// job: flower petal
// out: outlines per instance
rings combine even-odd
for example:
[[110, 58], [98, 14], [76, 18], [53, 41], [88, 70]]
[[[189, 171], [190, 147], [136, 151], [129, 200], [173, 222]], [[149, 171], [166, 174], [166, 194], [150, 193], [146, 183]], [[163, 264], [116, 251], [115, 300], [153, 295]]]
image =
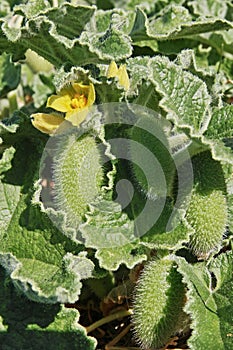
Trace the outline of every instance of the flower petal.
[[117, 75], [117, 76], [119, 80], [119, 84], [127, 90], [129, 89], [130, 85], [129, 77], [126, 69], [126, 65], [120, 65]]
[[53, 108], [54, 109], [60, 112], [62, 112], [64, 113], [72, 110], [71, 103], [72, 96], [71, 96], [67, 94], [65, 95], [60, 95], [62, 96], [57, 95], [53, 95], [48, 98], [47, 103], [47, 107]]
[[112, 61], [109, 66], [107, 72], [107, 78], [109, 78], [116, 77], [118, 72], [118, 68], [116, 62], [114, 61]]
[[32, 122], [33, 126], [39, 130], [44, 133], [51, 134], [55, 132], [59, 126], [60, 124], [64, 122], [64, 118], [61, 117], [53, 114], [36, 113], [38, 114], [32, 114]]
[[74, 112], [67, 112], [65, 118], [67, 120], [73, 124], [74, 126], [78, 126], [84, 121], [86, 117], [88, 112], [88, 108], [87, 108]]
[[90, 82], [90, 87], [88, 95], [87, 107], [88, 106], [94, 105], [93, 104], [95, 101], [96, 96], [95, 93], [94, 85], [91, 83]]
[[85, 94], [83, 95], [88, 96], [89, 91], [90, 87], [90, 85], [84, 85], [80, 83], [73, 83], [72, 86], [76, 93], [82, 95], [80, 94]]
[[91, 83], [88, 85], [84, 85], [80, 83], [73, 83], [72, 85], [75, 91], [79, 94], [84, 94], [87, 98], [87, 106], [91, 106], [95, 101], [96, 96], [95, 95], [95, 89], [93, 84]]

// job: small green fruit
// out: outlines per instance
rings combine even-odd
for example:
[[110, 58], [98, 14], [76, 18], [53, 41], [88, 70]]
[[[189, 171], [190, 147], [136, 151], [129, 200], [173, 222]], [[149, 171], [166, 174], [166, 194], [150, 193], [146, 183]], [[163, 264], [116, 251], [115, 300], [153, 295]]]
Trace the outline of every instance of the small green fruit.
[[84, 216], [87, 210], [87, 205], [94, 201], [94, 200], [100, 193], [101, 187], [103, 183], [103, 172], [101, 164], [101, 154], [94, 136], [86, 134], [79, 137], [73, 133], [62, 138], [60, 145], [57, 150], [54, 165], [54, 172], [53, 176], [55, 187], [54, 189], [55, 193], [54, 201], [57, 209], [65, 212], [67, 219], [67, 223], [73, 227], [77, 228]]
[[164, 345], [169, 339], [169, 338], [179, 330], [184, 316], [183, 308], [185, 300], [185, 288], [183, 284], [181, 275], [177, 272], [175, 262], [168, 258], [150, 262], [145, 268], [139, 279], [135, 292], [134, 301], [134, 308], [133, 321], [136, 338], [142, 347], [146, 349], [151, 348], [156, 349]]
[[193, 158], [194, 184], [190, 202], [186, 215], [187, 220], [194, 230], [194, 232], [190, 238], [190, 245], [193, 252], [200, 258], [208, 258], [209, 254], [210, 253], [220, 246], [227, 222], [227, 204], [225, 194], [225, 185], [224, 176], [221, 165], [219, 162], [212, 159], [210, 152], [203, 152]]

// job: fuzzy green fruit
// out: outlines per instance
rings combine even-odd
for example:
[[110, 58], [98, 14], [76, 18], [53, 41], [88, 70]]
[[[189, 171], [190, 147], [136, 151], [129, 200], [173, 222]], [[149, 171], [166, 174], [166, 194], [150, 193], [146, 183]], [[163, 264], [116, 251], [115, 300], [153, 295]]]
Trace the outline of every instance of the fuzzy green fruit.
[[86, 134], [78, 137], [74, 133], [63, 138], [57, 150], [54, 165], [54, 172], [53, 177], [55, 185], [55, 196], [54, 201], [57, 209], [65, 212], [67, 219], [67, 223], [76, 229], [84, 217], [87, 210], [87, 205], [93, 202], [94, 200], [100, 193], [103, 182], [103, 172], [101, 164], [101, 154], [94, 136]]
[[174, 334], [179, 330], [184, 316], [183, 308], [185, 300], [185, 288], [183, 284], [181, 275], [177, 272], [175, 263], [167, 257], [166, 259], [151, 261], [145, 268], [139, 279], [135, 292], [134, 301], [134, 307], [133, 322], [136, 339], [144, 349], [156, 349], [164, 345], [170, 338]]
[[172, 186], [174, 181], [175, 167], [171, 153], [167, 137], [164, 131], [165, 125], [162, 124], [162, 121], [151, 117], [147, 116], [140, 118], [130, 131], [130, 137], [131, 141], [129, 144], [129, 152], [132, 163], [131, 169], [134, 177], [141, 190], [151, 199], [155, 199], [159, 197], [165, 197], [171, 195]]
[[208, 258], [209, 254], [210, 253], [220, 246], [227, 222], [227, 204], [225, 194], [225, 184], [223, 171], [220, 163], [212, 159], [210, 152], [203, 152], [193, 158], [194, 185], [189, 206], [186, 215], [187, 220], [194, 230], [194, 232], [190, 238], [190, 245], [193, 252], [198, 258]]

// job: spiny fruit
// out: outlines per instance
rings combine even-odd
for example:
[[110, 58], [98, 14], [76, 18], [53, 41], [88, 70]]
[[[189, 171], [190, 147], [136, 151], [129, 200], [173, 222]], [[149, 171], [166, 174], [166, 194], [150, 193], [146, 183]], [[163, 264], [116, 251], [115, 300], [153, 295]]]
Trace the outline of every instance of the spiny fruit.
[[210, 253], [220, 246], [227, 222], [227, 206], [225, 194], [225, 185], [224, 176], [220, 162], [213, 160], [209, 151], [207, 151], [195, 156], [192, 161], [194, 176], [194, 184], [188, 209], [186, 215], [187, 220], [194, 230], [194, 232], [190, 238], [190, 246], [195, 255], [199, 258], [208, 258], [209, 254]]
[[183, 308], [185, 301], [185, 287], [182, 282], [182, 278], [179, 272], [177, 271], [175, 263], [171, 258], [168, 257], [163, 259], [149, 262], [143, 271], [140, 277], [135, 290], [134, 301], [133, 322], [136, 339], [144, 349], [156, 349], [164, 345], [180, 328], [185, 315]]
[[170, 195], [174, 178], [175, 171], [175, 167], [166, 135], [165, 136], [163, 121], [154, 117], [145, 116], [140, 118], [132, 128], [130, 132], [129, 153], [132, 164], [132, 172], [135, 179], [144, 193], [151, 199], [155, 199], [158, 197], [165, 197]]
[[57, 209], [62, 210], [66, 215], [68, 224], [76, 228], [82, 220], [87, 209], [87, 205], [93, 201], [100, 193], [103, 177], [103, 172], [101, 164], [101, 154], [94, 136], [87, 134], [85, 134], [79, 137], [74, 133], [65, 135], [58, 144], [55, 160], [53, 166], [54, 169], [53, 174], [55, 196], [54, 201]]

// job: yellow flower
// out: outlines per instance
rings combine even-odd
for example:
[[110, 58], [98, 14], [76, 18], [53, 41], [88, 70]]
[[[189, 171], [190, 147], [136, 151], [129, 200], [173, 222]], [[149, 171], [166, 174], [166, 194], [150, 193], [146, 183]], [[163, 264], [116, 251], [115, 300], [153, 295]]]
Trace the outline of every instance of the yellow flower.
[[[89, 107], [94, 103], [95, 99], [95, 92], [93, 84], [91, 83], [88, 85], [84, 85], [80, 83], [72, 83], [71, 85], [62, 89], [57, 95], [53, 95], [48, 98], [47, 102], [47, 106], [59, 112], [65, 113], [65, 119], [72, 123], [74, 126], [78, 126], [86, 117]], [[42, 132], [49, 134], [53, 134], [57, 129], [64, 121], [64, 118], [53, 113], [49, 114], [40, 113], [32, 114], [32, 122], [33, 126]]]
[[128, 74], [126, 69], [126, 65], [120, 65], [119, 69], [116, 64], [115, 61], [112, 61], [109, 66], [107, 72], [107, 78], [117, 77], [120, 85], [126, 89], [124, 90], [128, 90], [130, 86], [130, 83]]
[[49, 97], [47, 103], [47, 107], [53, 108], [54, 110], [65, 113], [65, 119], [71, 122], [73, 125], [78, 126], [85, 118], [87, 114], [87, 108], [94, 104], [95, 98], [95, 90], [93, 84], [91, 83], [88, 85], [84, 85], [80, 83], [72, 83], [71, 85], [62, 89], [57, 95], [53, 95]]
[[42, 132], [48, 134], [52, 134], [56, 131], [60, 124], [64, 122], [64, 118], [61, 117], [54, 114], [50, 114], [38, 113], [32, 115], [32, 122], [33, 126]]

